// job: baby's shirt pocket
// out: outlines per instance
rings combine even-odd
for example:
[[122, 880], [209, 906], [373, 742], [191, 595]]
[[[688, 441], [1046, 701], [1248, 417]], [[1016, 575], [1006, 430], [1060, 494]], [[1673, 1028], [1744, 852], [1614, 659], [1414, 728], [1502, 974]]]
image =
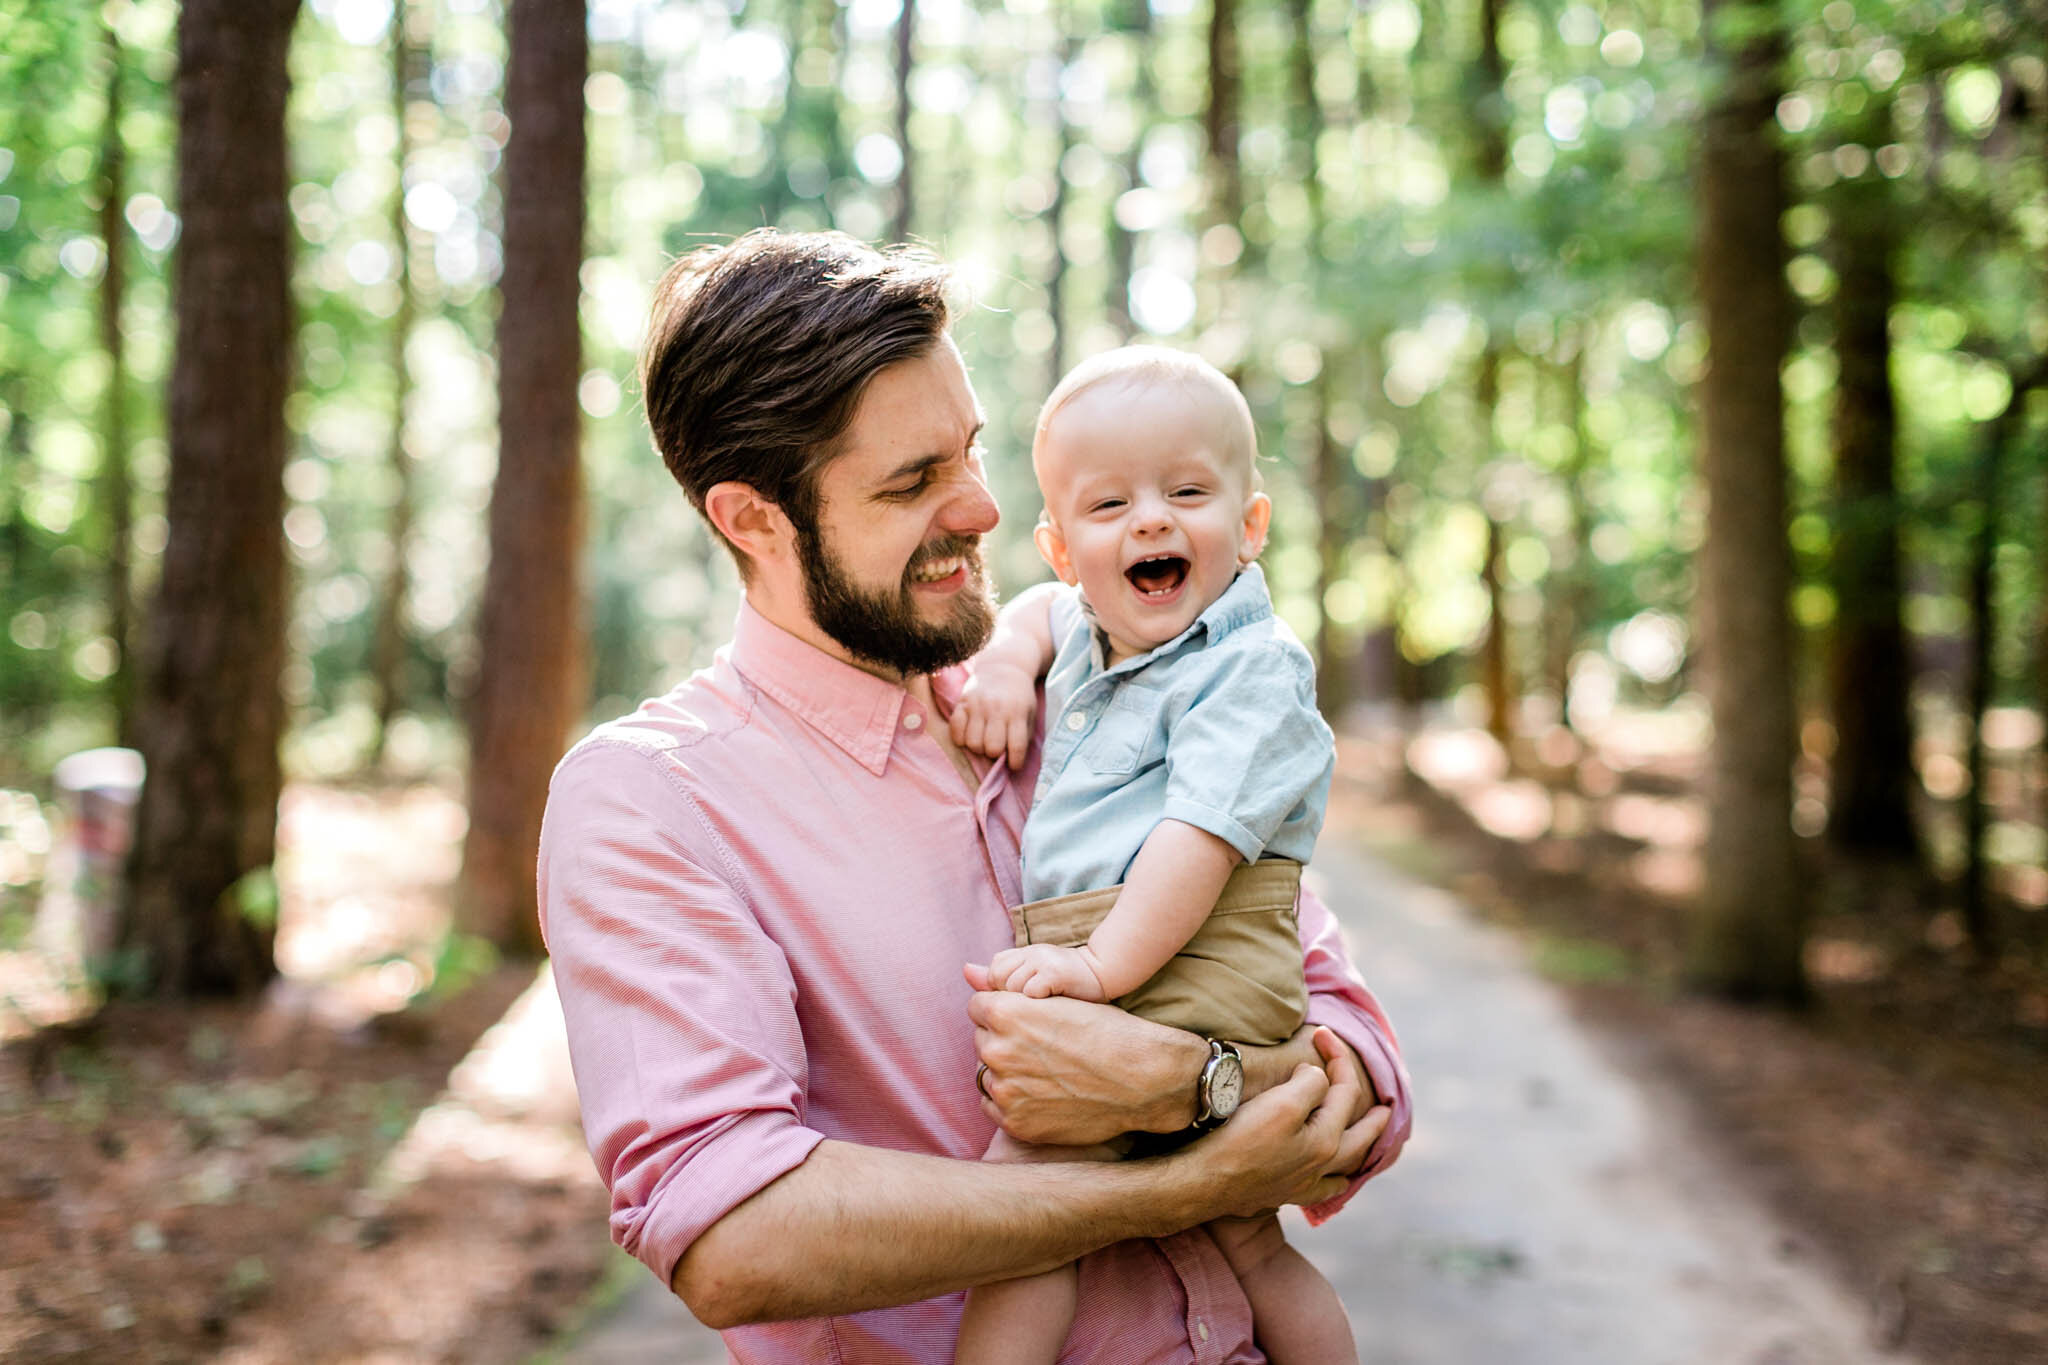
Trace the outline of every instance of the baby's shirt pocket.
[[1162, 690], [1126, 681], [1115, 689], [1080, 756], [1088, 771], [1098, 776], [1124, 777], [1163, 760], [1165, 748], [1161, 725], [1164, 697]]

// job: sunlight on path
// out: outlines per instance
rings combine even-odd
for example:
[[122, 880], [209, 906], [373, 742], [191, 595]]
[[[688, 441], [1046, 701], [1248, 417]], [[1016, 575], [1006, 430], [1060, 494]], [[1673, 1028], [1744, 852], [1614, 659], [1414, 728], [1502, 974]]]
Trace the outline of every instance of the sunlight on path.
[[1558, 992], [1535, 976], [1513, 938], [1483, 926], [1447, 893], [1416, 885], [1325, 836], [1311, 875], [1346, 929], [1354, 958], [1397, 1024], [1419, 1097], [1415, 1134], [1397, 1168], [1364, 1191], [1343, 1217], [1313, 1232], [1294, 1219], [1290, 1236], [1329, 1274], [1350, 1306], [1365, 1360], [1385, 1365], [1829, 1365], [1904, 1360], [1868, 1345], [1865, 1315], [1703, 1148], [1674, 1109], [1622, 1073], [1572, 1021]]
[[492, 1163], [522, 1181], [594, 1182], [595, 1176], [582, 1142], [561, 1012], [548, 967], [543, 966], [533, 983], [452, 1072], [442, 1099], [420, 1113], [410, 1130], [389, 1153], [368, 1186], [373, 1197], [386, 1200], [432, 1176], [445, 1160]]

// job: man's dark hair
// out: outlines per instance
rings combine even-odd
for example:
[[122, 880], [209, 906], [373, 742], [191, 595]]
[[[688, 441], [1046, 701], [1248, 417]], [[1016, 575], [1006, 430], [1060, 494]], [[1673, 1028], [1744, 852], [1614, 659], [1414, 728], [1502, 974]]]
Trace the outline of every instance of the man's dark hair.
[[[928, 254], [905, 246], [878, 250], [840, 232], [788, 234], [760, 228], [724, 245], [701, 248], [678, 260], [658, 285], [639, 376], [652, 438], [666, 465], [701, 514], [710, 488], [724, 481], [746, 482], [801, 526], [815, 525], [817, 473], [834, 456], [869, 380], [887, 365], [925, 355], [940, 341], [948, 320], [946, 267]], [[749, 569], [745, 556], [734, 551], [743, 576]]]

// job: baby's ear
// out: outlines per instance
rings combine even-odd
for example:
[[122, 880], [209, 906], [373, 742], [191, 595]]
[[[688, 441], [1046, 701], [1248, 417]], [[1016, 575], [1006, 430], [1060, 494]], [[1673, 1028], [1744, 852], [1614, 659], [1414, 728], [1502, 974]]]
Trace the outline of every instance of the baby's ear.
[[1041, 515], [1033, 533], [1034, 542], [1043, 558], [1063, 583], [1072, 586], [1077, 580], [1063, 535], [1047, 516]]
[[1262, 491], [1254, 491], [1248, 497], [1245, 508], [1238, 558], [1240, 565], [1247, 565], [1257, 559], [1267, 540], [1272, 510], [1270, 498]]

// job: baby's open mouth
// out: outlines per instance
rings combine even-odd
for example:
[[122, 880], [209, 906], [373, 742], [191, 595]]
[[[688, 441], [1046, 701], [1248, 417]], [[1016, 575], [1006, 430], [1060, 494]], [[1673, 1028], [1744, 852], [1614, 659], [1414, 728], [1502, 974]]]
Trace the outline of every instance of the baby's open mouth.
[[1125, 576], [1143, 596], [1163, 597], [1171, 593], [1185, 581], [1190, 563], [1183, 557], [1172, 555], [1161, 555], [1141, 560], [1126, 570]]

